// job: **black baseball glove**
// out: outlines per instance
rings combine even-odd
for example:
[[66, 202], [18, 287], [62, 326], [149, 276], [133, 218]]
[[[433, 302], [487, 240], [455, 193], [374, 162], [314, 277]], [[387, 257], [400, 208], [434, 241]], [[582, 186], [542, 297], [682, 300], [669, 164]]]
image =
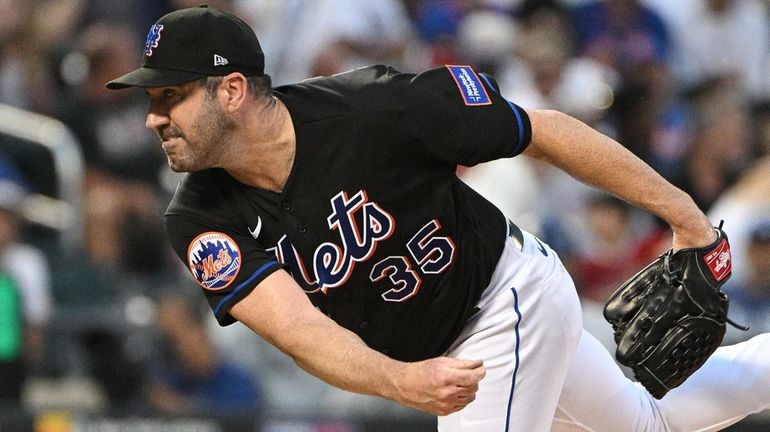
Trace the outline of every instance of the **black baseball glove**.
[[660, 399], [670, 390], [680, 385], [706, 361], [722, 342], [726, 327], [728, 304], [728, 297], [719, 289], [731, 275], [731, 259], [729, 241], [719, 225], [717, 239], [708, 246], [666, 252], [622, 285], [609, 299], [604, 308], [604, 316], [612, 325], [617, 346], [616, 357], [620, 363], [631, 368], [637, 380], [656, 398]]

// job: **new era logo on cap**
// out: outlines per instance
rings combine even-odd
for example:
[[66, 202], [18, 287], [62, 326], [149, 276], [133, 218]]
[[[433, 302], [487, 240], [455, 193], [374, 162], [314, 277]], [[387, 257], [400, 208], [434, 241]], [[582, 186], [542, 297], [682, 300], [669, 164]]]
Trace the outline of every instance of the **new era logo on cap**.
[[219, 66], [226, 65], [228, 64], [228, 60], [225, 58], [217, 54], [214, 54], [214, 66]]

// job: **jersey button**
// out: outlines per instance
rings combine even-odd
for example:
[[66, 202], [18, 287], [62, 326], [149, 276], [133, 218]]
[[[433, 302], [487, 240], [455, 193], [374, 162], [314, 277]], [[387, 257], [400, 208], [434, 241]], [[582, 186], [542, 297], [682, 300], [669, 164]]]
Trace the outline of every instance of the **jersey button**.
[[281, 203], [281, 206], [284, 211], [290, 211], [291, 209], [291, 204], [287, 201], [285, 201]]
[[345, 300], [349, 299], [350, 295], [348, 292], [343, 292], [341, 295], [342, 299], [346, 299]]
[[297, 228], [300, 233], [304, 233], [308, 231], [308, 229], [307, 225], [303, 224], [298, 225], [298, 228]]
[[366, 321], [362, 321], [359, 326], [361, 329], [365, 329], [368, 325], [368, 322]]

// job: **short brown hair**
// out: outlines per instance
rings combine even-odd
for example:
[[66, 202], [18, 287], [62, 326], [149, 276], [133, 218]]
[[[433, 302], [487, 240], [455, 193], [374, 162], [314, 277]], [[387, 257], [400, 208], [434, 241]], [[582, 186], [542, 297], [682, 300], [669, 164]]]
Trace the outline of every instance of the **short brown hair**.
[[[247, 76], [246, 78], [249, 92], [256, 97], [270, 96], [272, 89], [271, 76], [264, 74], [263, 75]], [[208, 76], [201, 79], [201, 83], [206, 86], [207, 90], [210, 95], [214, 94], [217, 88], [221, 83], [223, 79], [223, 76]]]

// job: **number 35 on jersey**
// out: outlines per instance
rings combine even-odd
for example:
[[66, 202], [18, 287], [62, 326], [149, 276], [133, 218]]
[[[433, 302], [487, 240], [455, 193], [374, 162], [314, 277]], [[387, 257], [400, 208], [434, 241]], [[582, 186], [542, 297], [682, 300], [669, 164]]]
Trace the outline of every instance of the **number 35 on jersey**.
[[[287, 265], [295, 277], [305, 282], [303, 288], [308, 293], [321, 292], [325, 294], [329, 289], [341, 286], [350, 278], [357, 264], [367, 261], [373, 257], [379, 243], [389, 238], [395, 230], [395, 219], [375, 203], [369, 201], [365, 191], [359, 191], [350, 198], [346, 192], [340, 192], [331, 199], [332, 212], [327, 219], [328, 227], [339, 234], [341, 244], [326, 242], [316, 247], [311, 263], [305, 263], [284, 234], [274, 249], [278, 260]], [[434, 219], [428, 222], [412, 236], [405, 246], [405, 254], [385, 257], [373, 265], [369, 277], [372, 282], [379, 282], [388, 279], [391, 287], [381, 294], [383, 300], [393, 302], [405, 301], [418, 294], [423, 274], [440, 274], [448, 268], [453, 261], [456, 247], [451, 238], [437, 235], [441, 227], [440, 221]], [[359, 213], [364, 226], [359, 227], [356, 220]]]

